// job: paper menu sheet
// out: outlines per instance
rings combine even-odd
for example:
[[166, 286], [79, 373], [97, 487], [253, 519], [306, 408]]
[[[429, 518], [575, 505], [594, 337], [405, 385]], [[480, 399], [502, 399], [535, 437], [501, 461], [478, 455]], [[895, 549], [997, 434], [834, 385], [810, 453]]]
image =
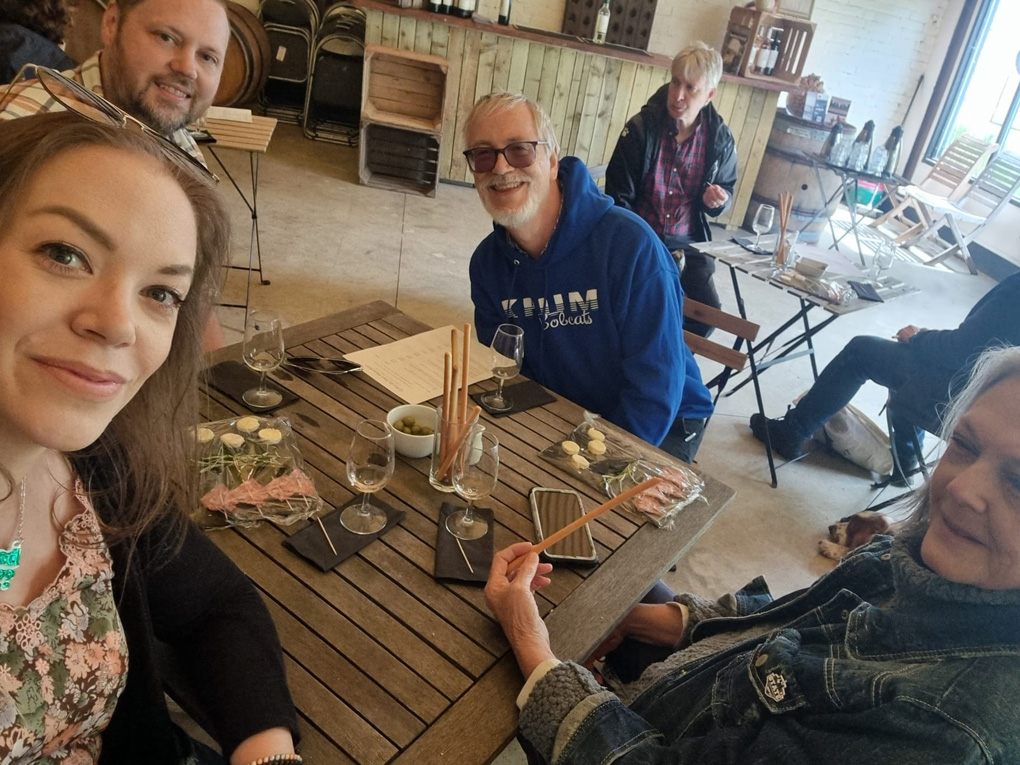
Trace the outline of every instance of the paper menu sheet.
[[[345, 354], [347, 360], [361, 364], [364, 372], [409, 404], [418, 404], [443, 394], [444, 354], [451, 349], [451, 326], [445, 326], [384, 345]], [[491, 350], [472, 339], [468, 381], [474, 383], [491, 378]], [[463, 339], [459, 334], [458, 356]]]

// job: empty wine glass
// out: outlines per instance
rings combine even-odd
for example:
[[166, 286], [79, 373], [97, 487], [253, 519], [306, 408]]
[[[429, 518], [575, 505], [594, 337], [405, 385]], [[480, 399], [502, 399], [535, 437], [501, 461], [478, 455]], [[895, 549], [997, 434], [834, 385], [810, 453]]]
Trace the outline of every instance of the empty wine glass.
[[340, 519], [343, 526], [353, 533], [362, 535], [376, 533], [386, 526], [387, 518], [384, 510], [369, 503], [369, 495], [383, 488], [393, 475], [395, 465], [393, 432], [386, 422], [375, 420], [363, 420], [356, 428], [346, 463], [347, 476], [354, 488], [363, 493], [361, 503], [348, 506], [341, 514]]
[[880, 281], [883, 273], [891, 267], [895, 259], [895, 254], [892, 245], [884, 241], [875, 252], [869, 273], [869, 277], [876, 281]]
[[280, 319], [275, 312], [258, 309], [249, 312], [245, 326], [245, 332], [243, 344], [243, 360], [247, 366], [260, 374], [260, 385], [243, 393], [242, 399], [252, 409], [266, 409], [277, 405], [283, 400], [280, 391], [267, 388], [265, 384], [266, 373], [280, 367], [284, 357], [284, 344]]
[[756, 238], [753, 247], [754, 250], [759, 250], [759, 243], [761, 235], [770, 231], [772, 228], [774, 220], [775, 209], [772, 205], [764, 204], [759, 205], [752, 225], [752, 229], [756, 234]]
[[483, 430], [483, 426], [475, 426], [456, 454], [453, 466], [453, 484], [458, 495], [469, 503], [467, 508], [453, 512], [447, 518], [446, 525], [449, 532], [459, 539], [468, 540], [478, 539], [488, 532], [488, 522], [475, 515], [473, 506], [475, 502], [491, 494], [497, 483], [499, 460], [499, 446], [496, 436]]
[[490, 347], [492, 352], [490, 366], [492, 373], [498, 380], [498, 390], [483, 394], [481, 400], [489, 410], [494, 412], [507, 411], [513, 406], [503, 397], [503, 386], [505, 381], [514, 377], [520, 372], [524, 353], [523, 342], [523, 329], [513, 324], [501, 324], [497, 329]]

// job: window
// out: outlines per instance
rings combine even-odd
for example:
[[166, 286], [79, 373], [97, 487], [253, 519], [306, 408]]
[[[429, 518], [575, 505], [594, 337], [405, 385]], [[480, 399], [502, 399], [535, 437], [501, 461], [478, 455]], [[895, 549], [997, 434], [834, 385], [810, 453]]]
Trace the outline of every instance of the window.
[[965, 132], [981, 140], [994, 141], [1007, 150], [1020, 154], [1020, 120], [1017, 113], [1020, 108], [1020, 59], [1016, 31], [1020, 26], [1020, 4], [1014, 0], [984, 0], [979, 10], [958, 71], [927, 151], [926, 159], [935, 160], [954, 139]]

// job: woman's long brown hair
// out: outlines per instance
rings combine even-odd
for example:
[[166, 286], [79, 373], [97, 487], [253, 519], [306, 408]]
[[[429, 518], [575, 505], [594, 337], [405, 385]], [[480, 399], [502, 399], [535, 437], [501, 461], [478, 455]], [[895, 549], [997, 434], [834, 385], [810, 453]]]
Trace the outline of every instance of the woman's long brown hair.
[[[197, 377], [202, 365], [201, 335], [218, 292], [229, 243], [229, 219], [219, 195], [209, 182], [167, 158], [155, 142], [127, 130], [95, 124], [70, 113], [60, 112], [0, 122], [0, 232], [15, 224], [13, 214], [26, 188], [47, 163], [62, 153], [96, 146], [152, 158], [154, 171], [161, 170], [178, 183], [188, 197], [197, 223], [198, 238], [194, 277], [189, 294], [180, 309], [168, 357], [94, 443], [80, 451], [67, 455], [101, 518], [108, 542], [134, 540], [158, 523], [167, 521], [166, 549], [175, 547], [188, 514], [198, 505], [198, 475], [191, 461], [195, 447], [191, 429], [198, 421]], [[133, 189], [125, 188], [120, 199], [110, 199], [108, 204], [130, 204]], [[10, 475], [3, 471], [4, 482], [10, 486]]]

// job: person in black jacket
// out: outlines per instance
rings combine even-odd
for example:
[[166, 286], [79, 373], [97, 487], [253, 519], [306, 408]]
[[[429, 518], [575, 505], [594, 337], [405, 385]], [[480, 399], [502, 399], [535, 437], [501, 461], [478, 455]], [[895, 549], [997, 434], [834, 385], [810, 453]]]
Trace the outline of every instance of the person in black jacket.
[[232, 765], [266, 761], [296, 763], [297, 718], [287, 685], [282, 651], [269, 613], [254, 586], [187, 517], [199, 504], [198, 474], [189, 457], [194, 454], [201, 333], [215, 299], [229, 244], [229, 217], [213, 184], [183, 157], [141, 133], [93, 122], [73, 112], [57, 112], [0, 123], [0, 441], [0, 760], [7, 762], [86, 762], [167, 765], [226, 764], [223, 756], [189, 738], [170, 719], [163, 691], [181, 689]]
[[42, 65], [60, 70], [75, 67], [75, 62], [60, 49], [69, 17], [63, 0], [0, 0], [0, 84], [10, 83], [25, 64]]
[[[713, 281], [715, 261], [689, 247], [691, 243], [708, 241], [712, 239], [708, 216], [717, 217], [730, 206], [737, 178], [737, 159], [733, 135], [711, 103], [722, 73], [721, 55], [703, 43], [696, 43], [679, 52], [672, 63], [672, 81], [655, 92], [640, 112], [629, 120], [623, 130], [606, 171], [606, 192], [620, 206], [632, 210], [646, 220], [682, 265], [681, 284], [686, 296], [719, 309], [721, 303]], [[707, 337], [711, 329], [705, 324], [685, 319], [684, 329]]]
[[916, 468], [920, 457], [916, 452], [913, 435], [922, 443], [924, 430], [919, 425], [935, 428], [943, 409], [955, 391], [968, 377], [975, 361], [983, 351], [991, 347], [1020, 345], [1020, 273], [1016, 273], [1001, 282], [978, 301], [958, 328], [951, 330], [929, 330], [910, 325], [899, 330], [894, 340], [870, 336], [855, 337], [825, 368], [807, 394], [781, 419], [768, 419], [759, 414], [751, 415], [750, 426], [754, 435], [764, 443], [767, 431], [773, 449], [786, 459], [796, 459], [804, 453], [805, 442], [835, 414], [848, 404], [863, 384], [870, 380], [890, 389], [894, 447], [901, 471], [907, 475]]

